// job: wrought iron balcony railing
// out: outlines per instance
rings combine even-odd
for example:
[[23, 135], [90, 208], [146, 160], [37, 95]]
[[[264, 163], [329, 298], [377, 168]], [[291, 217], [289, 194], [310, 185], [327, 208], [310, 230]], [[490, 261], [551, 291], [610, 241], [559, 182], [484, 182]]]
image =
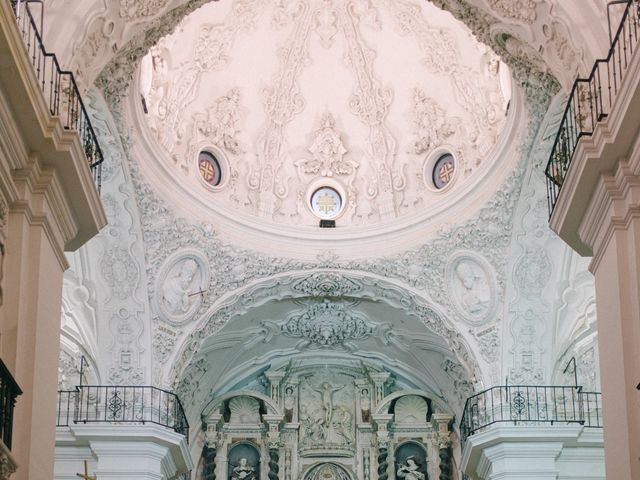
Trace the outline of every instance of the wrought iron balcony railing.
[[13, 414], [16, 398], [23, 393], [4, 363], [0, 359], [0, 437], [8, 449], [11, 449], [13, 420]]
[[549, 215], [552, 214], [580, 138], [592, 135], [597, 124], [609, 115], [626, 74], [633, 54], [637, 50], [640, 39], [640, 0], [628, 0], [619, 26], [612, 41], [607, 57], [596, 61], [588, 78], [578, 78], [573, 85], [545, 172], [547, 184]]
[[96, 185], [99, 192], [101, 184], [101, 168], [103, 161], [103, 154], [88, 115], [72, 72], [62, 70], [55, 54], [46, 51], [41, 35], [29, 6], [30, 1], [20, 0], [9, 0], [16, 18], [17, 25], [38, 82], [51, 115], [59, 118], [65, 130], [76, 131], [81, 141], [85, 155]]
[[124, 423], [139, 424], [151, 423], [163, 426], [185, 436], [188, 442], [189, 425], [181, 403], [176, 394], [165, 390], [150, 386], [85, 386], [78, 386], [75, 390], [58, 392], [57, 416], [57, 426], [67, 426], [80, 423], [105, 423], [120, 424]]
[[588, 427], [602, 428], [601, 394], [596, 392], [583, 392], [581, 387], [561, 386], [515, 386], [497, 386], [479, 393], [467, 399], [463, 416], [460, 425], [461, 437], [463, 444], [468, 437], [496, 423], [510, 423], [515, 425], [558, 424], [578, 424]]

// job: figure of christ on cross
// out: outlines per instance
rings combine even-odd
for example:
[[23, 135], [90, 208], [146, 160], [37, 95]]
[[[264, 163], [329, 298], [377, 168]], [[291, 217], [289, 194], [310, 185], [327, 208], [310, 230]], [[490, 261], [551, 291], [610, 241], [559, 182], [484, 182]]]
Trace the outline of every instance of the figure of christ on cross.
[[333, 409], [333, 394], [338, 391], [345, 387], [344, 385], [337, 387], [333, 387], [327, 382], [323, 382], [319, 387], [315, 387], [310, 384], [311, 388], [320, 394], [323, 407], [325, 411], [325, 427], [329, 426], [332, 417]]
[[78, 473], [76, 475], [84, 480], [97, 480], [97, 476], [90, 476], [88, 472], [88, 465], [86, 459], [84, 462], [84, 474]]

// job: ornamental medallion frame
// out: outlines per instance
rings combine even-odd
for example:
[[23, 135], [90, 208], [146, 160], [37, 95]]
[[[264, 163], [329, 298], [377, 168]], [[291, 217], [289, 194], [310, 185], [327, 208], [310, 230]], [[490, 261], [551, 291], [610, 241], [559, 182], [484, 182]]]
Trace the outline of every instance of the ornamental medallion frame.
[[182, 326], [192, 320], [202, 304], [203, 297], [208, 291], [210, 276], [209, 262], [203, 253], [195, 249], [183, 249], [175, 252], [166, 259], [159, 270], [155, 281], [153, 303], [155, 312], [160, 319], [175, 327]]
[[496, 312], [498, 284], [495, 270], [485, 258], [472, 251], [457, 251], [449, 257], [445, 270], [445, 274], [448, 296], [455, 311], [465, 322], [473, 326], [485, 325]]
[[[426, 157], [423, 164], [423, 185], [431, 192], [440, 195], [450, 191], [457, 182], [460, 175], [461, 166], [460, 157], [453, 146], [444, 144], [431, 151]], [[432, 179], [434, 167], [441, 157], [448, 154], [452, 156], [454, 163], [454, 171], [451, 179], [446, 185], [441, 188], [436, 187]]]
[[314, 193], [321, 188], [327, 187], [336, 191], [341, 198], [341, 206], [338, 212], [330, 219], [335, 221], [344, 215], [348, 208], [349, 202], [346, 189], [344, 187], [340, 182], [332, 178], [323, 177], [312, 181], [308, 186], [305, 195], [305, 202], [307, 210], [312, 216], [312, 218], [319, 220], [322, 219], [313, 209], [311, 200]]
[[[223, 149], [208, 142], [204, 141], [196, 144], [194, 149], [196, 153], [192, 160], [195, 167], [194, 170], [200, 184], [206, 189], [212, 192], [218, 192], [224, 189], [228, 185], [231, 174], [230, 163], [226, 154]], [[199, 169], [200, 153], [206, 152], [213, 156], [218, 163], [220, 170], [220, 181], [217, 185], [213, 185], [207, 182], [202, 176]]]

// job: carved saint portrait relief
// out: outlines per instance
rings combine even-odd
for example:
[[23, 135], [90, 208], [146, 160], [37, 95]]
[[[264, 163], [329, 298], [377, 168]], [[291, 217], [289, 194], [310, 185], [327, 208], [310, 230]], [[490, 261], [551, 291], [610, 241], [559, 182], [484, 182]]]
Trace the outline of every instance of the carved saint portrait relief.
[[170, 313], [180, 315], [188, 311], [192, 301], [191, 297], [193, 284], [196, 276], [199, 272], [197, 263], [192, 258], [187, 258], [175, 267], [173, 272], [163, 285], [163, 297], [164, 305]]
[[208, 285], [209, 275], [208, 265], [204, 257], [197, 252], [185, 251], [177, 255], [175, 254], [168, 259], [160, 270], [156, 284], [156, 301], [159, 315], [165, 320], [173, 324], [179, 324], [189, 320], [197, 310], [201, 303]]
[[471, 323], [480, 323], [486, 320], [491, 313], [493, 308], [495, 292], [495, 281], [491, 267], [484, 259], [474, 254], [464, 254], [454, 258], [449, 264], [447, 272], [449, 293], [455, 307], [462, 316]]

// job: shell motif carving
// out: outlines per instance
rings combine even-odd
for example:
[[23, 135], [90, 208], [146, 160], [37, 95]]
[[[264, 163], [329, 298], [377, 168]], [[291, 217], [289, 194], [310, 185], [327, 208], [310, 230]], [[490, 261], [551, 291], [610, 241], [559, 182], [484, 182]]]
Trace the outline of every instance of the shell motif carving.
[[259, 402], [255, 398], [247, 396], [239, 396], [233, 398], [229, 401], [230, 419], [230, 424], [256, 424], [260, 423]]
[[395, 422], [401, 424], [414, 424], [418, 423], [422, 424], [426, 423], [428, 411], [428, 405], [425, 399], [416, 395], [409, 395], [402, 397], [396, 402], [395, 409]]

